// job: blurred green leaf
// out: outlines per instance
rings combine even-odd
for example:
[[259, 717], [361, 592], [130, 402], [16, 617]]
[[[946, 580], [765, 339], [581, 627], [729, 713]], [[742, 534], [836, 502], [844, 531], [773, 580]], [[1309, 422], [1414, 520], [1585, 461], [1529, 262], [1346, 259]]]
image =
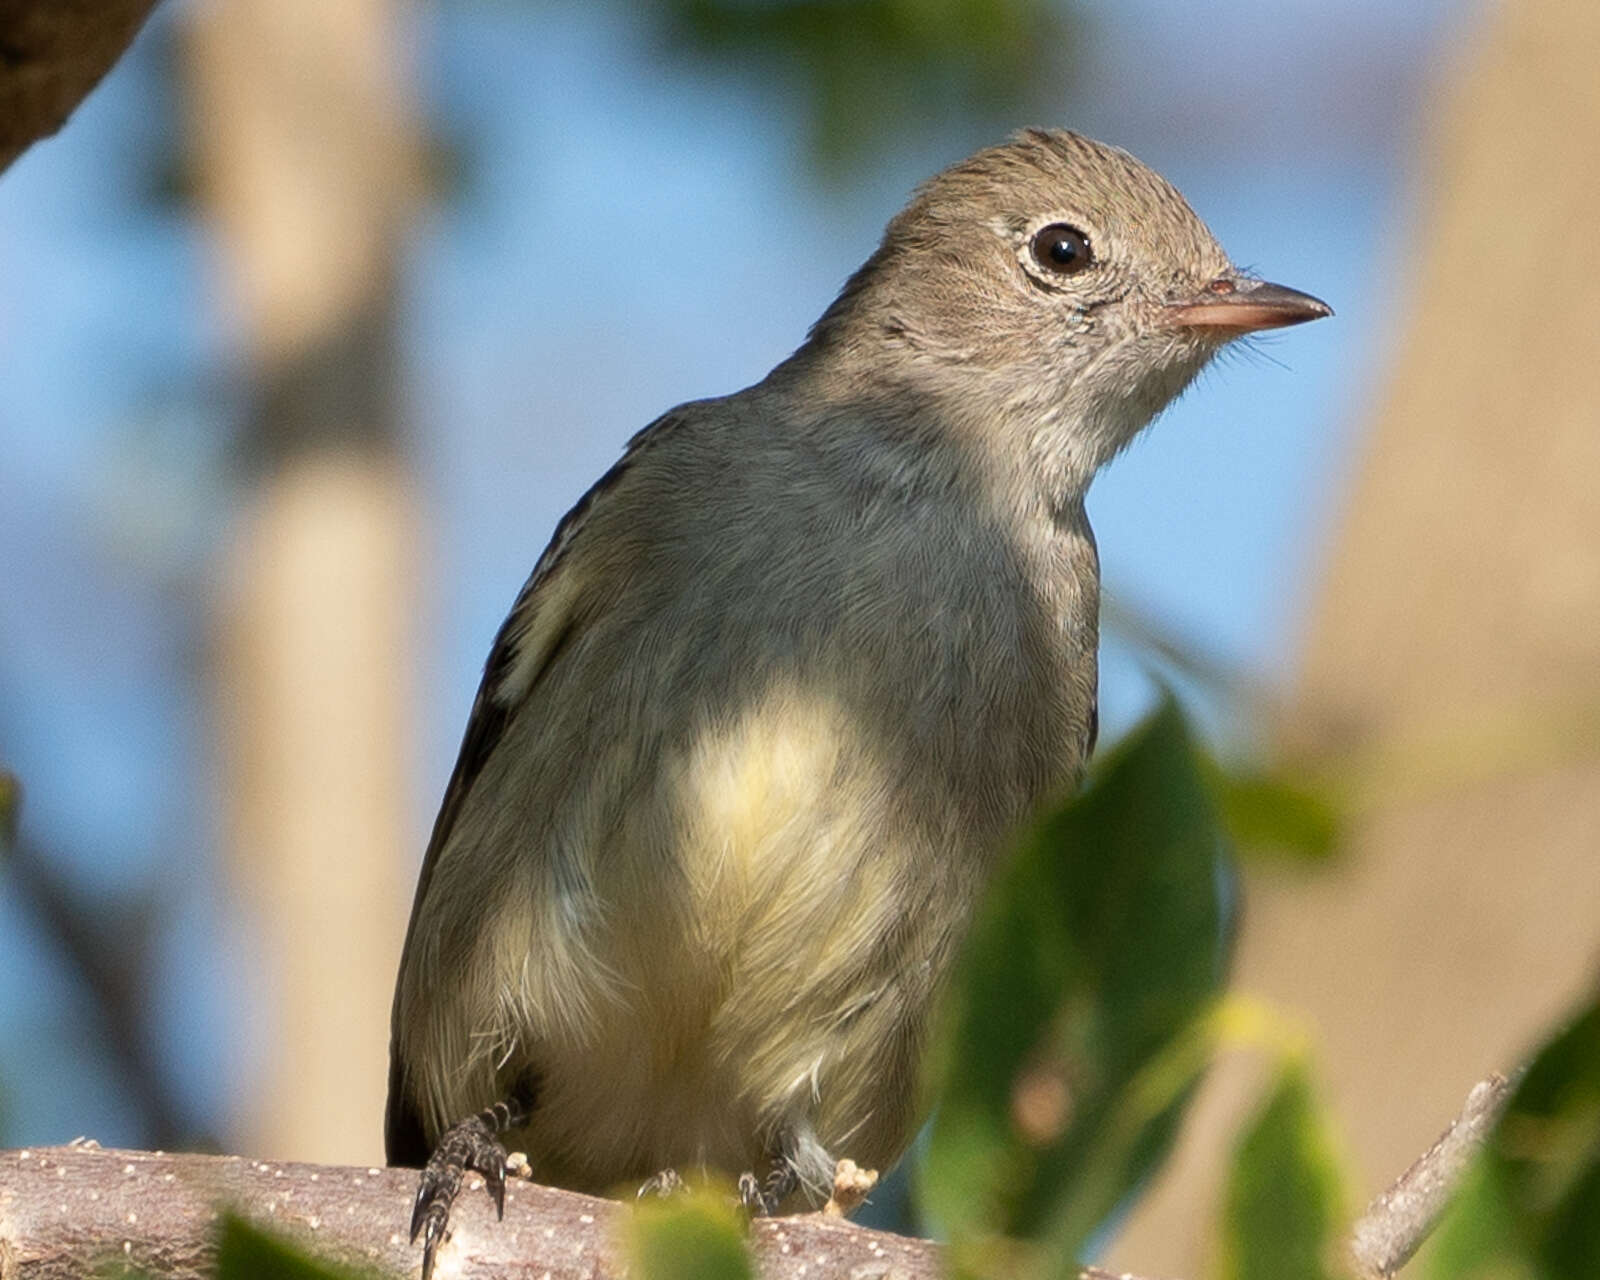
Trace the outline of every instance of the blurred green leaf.
[[297, 1246], [262, 1230], [235, 1214], [224, 1215], [219, 1236], [216, 1273], [219, 1280], [353, 1280], [364, 1273], [313, 1258]]
[[1435, 1254], [1433, 1274], [1441, 1280], [1500, 1280], [1504, 1277], [1535, 1277], [1539, 1280], [1591, 1280], [1600, 1273], [1600, 999], [1600, 994], [1541, 1050], [1523, 1078], [1445, 1223]]
[[1208, 778], [1214, 786], [1227, 828], [1242, 853], [1267, 853], [1311, 862], [1328, 860], [1336, 851], [1341, 828], [1339, 807], [1326, 790], [1309, 780], [1259, 766], [1230, 767], [1208, 758]]
[[935, 1074], [943, 1085], [922, 1180], [925, 1204], [952, 1239], [956, 1264], [977, 1273], [1018, 1273], [1030, 1265], [1067, 1275], [1085, 1239], [1141, 1182], [1169, 1146], [1182, 1107], [1205, 1067], [1211, 1035], [1205, 1016], [1222, 989], [1230, 938], [1226, 919], [1230, 880], [1223, 833], [1184, 717], [1169, 700], [1102, 762], [1086, 791], [1039, 823], [997, 877], [965, 949], [934, 1051]]
[[638, 1202], [625, 1227], [625, 1254], [630, 1260], [629, 1275], [641, 1280], [751, 1280], [753, 1273], [742, 1222], [735, 1209], [732, 1195], [709, 1190]]
[[668, 31], [678, 45], [731, 66], [761, 64], [793, 74], [811, 99], [813, 144], [819, 158], [832, 167], [861, 156], [870, 145], [958, 110], [968, 115], [1013, 113], [1048, 82], [1059, 83], [1069, 41], [1061, 5], [1053, 0], [669, 0], [665, 7]]
[[1522, 1252], [1505, 1196], [1483, 1160], [1473, 1162], [1425, 1256], [1431, 1280], [1537, 1280], [1538, 1274]]
[[21, 800], [21, 787], [16, 776], [0, 768], [0, 854], [6, 852], [15, 844], [20, 816]]
[[1537, 1056], [1517, 1090], [1490, 1143], [1491, 1161], [1500, 1167], [1513, 1213], [1548, 1276], [1593, 1278], [1600, 1273], [1600, 999], [1596, 1000]]
[[1341, 1273], [1331, 1265], [1341, 1247], [1344, 1224], [1343, 1177], [1322, 1109], [1316, 1103], [1302, 1056], [1285, 1056], [1269, 1096], [1237, 1146], [1225, 1195], [1219, 1276], [1224, 1280], [1330, 1280]]

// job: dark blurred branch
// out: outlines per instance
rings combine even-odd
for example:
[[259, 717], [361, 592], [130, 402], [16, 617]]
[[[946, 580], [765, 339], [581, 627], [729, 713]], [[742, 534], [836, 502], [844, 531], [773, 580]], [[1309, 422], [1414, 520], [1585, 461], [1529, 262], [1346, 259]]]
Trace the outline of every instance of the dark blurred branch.
[[0, 768], [0, 858], [9, 853], [16, 840], [22, 795], [20, 784], [14, 775]]
[[6, 881], [78, 979], [96, 1008], [120, 1083], [144, 1122], [151, 1142], [160, 1147], [217, 1147], [216, 1138], [196, 1129], [176, 1103], [158, 1062], [148, 1048], [145, 955], [150, 934], [149, 913], [134, 908], [114, 922], [94, 915], [72, 896], [31, 838], [18, 841], [6, 868]]
[[0, 0], [0, 172], [33, 143], [56, 132], [128, 47], [157, 0]]
[[1179, 632], [1147, 610], [1108, 590], [1102, 598], [1101, 613], [1105, 628], [1116, 633], [1134, 647], [1145, 652], [1252, 719], [1264, 719], [1278, 704], [1279, 696], [1270, 685], [1224, 657], [1205, 648], [1200, 642]]

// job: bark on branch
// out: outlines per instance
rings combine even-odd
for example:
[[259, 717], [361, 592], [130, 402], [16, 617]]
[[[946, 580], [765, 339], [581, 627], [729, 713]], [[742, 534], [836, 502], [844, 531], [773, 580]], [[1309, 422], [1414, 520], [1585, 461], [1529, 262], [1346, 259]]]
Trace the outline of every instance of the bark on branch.
[[127, 48], [157, 0], [0, 0], [0, 173], [34, 142], [56, 132]]
[[1349, 1255], [1362, 1280], [1389, 1280], [1410, 1260], [1438, 1222], [1469, 1162], [1498, 1120], [1513, 1092], [1514, 1082], [1496, 1073], [1472, 1089], [1459, 1116], [1429, 1150], [1416, 1160], [1385, 1193], [1376, 1199], [1352, 1230]]
[[[217, 1221], [230, 1208], [260, 1226], [303, 1243], [316, 1256], [394, 1275], [416, 1275], [421, 1253], [404, 1238], [417, 1172], [407, 1169], [355, 1168], [105, 1149], [84, 1141], [71, 1146], [0, 1152], [0, 1280], [47, 1280], [81, 1276], [108, 1262], [179, 1280], [199, 1280], [212, 1274]], [[625, 1273], [617, 1242], [622, 1204], [510, 1179], [503, 1222], [496, 1222], [488, 1198], [472, 1180], [452, 1211], [452, 1233], [439, 1254], [441, 1276], [547, 1280], [620, 1280]], [[1503, 1108], [1512, 1086], [1494, 1076], [1474, 1089], [1460, 1118], [1369, 1210], [1353, 1231], [1349, 1254], [1366, 1277], [1390, 1276], [1410, 1258], [1432, 1227], [1472, 1153]], [[815, 1213], [752, 1223], [751, 1244], [761, 1280], [933, 1280], [944, 1275], [940, 1248], [932, 1242], [877, 1231]], [[1138, 1280], [1086, 1267], [1079, 1280]]]
[[[102, 1260], [131, 1264], [154, 1275], [196, 1280], [209, 1274], [217, 1220], [225, 1207], [303, 1244], [318, 1256], [402, 1276], [417, 1275], [422, 1253], [404, 1237], [417, 1175], [415, 1170], [335, 1167], [218, 1157], [122, 1151], [78, 1146], [8, 1152], [0, 1157], [0, 1280], [41, 1280], [88, 1274]], [[508, 1183], [504, 1222], [497, 1222], [481, 1184], [470, 1179], [452, 1212], [450, 1238], [440, 1251], [439, 1276], [609, 1280], [623, 1274], [616, 1242], [620, 1204], [513, 1180]], [[763, 1278], [849, 1276], [856, 1280], [930, 1280], [940, 1274], [936, 1245], [873, 1231], [836, 1219], [809, 1215], [755, 1222], [751, 1240]]]

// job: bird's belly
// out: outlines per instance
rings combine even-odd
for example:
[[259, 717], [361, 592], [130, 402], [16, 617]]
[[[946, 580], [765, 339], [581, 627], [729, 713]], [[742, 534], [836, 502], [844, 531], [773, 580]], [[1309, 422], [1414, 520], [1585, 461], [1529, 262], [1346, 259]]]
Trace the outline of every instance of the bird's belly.
[[974, 896], [970, 883], [992, 853], [945, 814], [911, 814], [877, 734], [839, 700], [786, 687], [705, 732], [666, 762], [649, 797], [633, 807], [596, 868], [595, 891], [604, 904], [582, 944], [608, 976], [592, 984], [585, 1036], [538, 1035], [528, 1049], [545, 1083], [538, 1115], [528, 1136], [536, 1172], [597, 1190], [679, 1165], [708, 1164], [735, 1172], [755, 1166], [798, 1132], [837, 1154], [876, 1164], [891, 1161], [911, 1135], [914, 1063], [928, 1009]]
[[[907, 725], [938, 718], [930, 711], [888, 716], [819, 683], [773, 681], [741, 708], [707, 718], [633, 776], [625, 802], [593, 810], [589, 827], [572, 821], [560, 844], [585, 853], [580, 869], [552, 854], [522, 862], [534, 877], [485, 931], [482, 956], [502, 997], [492, 1010], [459, 1008], [455, 1039], [483, 1046], [482, 1069], [525, 1066], [541, 1078], [540, 1103], [525, 1140], [536, 1175], [570, 1186], [603, 1191], [669, 1167], [707, 1164], [737, 1173], [800, 1138], [820, 1163], [822, 1151], [880, 1166], [895, 1159], [915, 1128], [915, 1070], [931, 1009], [995, 856], [1035, 801], [1053, 765], [1019, 765], [1020, 725], [968, 733], [964, 722], [912, 742]], [[463, 1096], [492, 1096], [496, 1087], [479, 1070], [459, 1077]]]

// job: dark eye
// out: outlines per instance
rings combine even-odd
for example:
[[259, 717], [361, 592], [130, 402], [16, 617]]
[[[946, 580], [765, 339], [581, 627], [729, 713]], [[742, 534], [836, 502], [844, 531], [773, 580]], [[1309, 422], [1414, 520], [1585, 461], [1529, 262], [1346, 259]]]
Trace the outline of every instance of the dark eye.
[[1087, 237], [1083, 232], [1065, 223], [1055, 223], [1047, 226], [1035, 233], [1031, 242], [1032, 255], [1039, 265], [1056, 274], [1068, 275], [1080, 272], [1092, 264], [1093, 257]]

